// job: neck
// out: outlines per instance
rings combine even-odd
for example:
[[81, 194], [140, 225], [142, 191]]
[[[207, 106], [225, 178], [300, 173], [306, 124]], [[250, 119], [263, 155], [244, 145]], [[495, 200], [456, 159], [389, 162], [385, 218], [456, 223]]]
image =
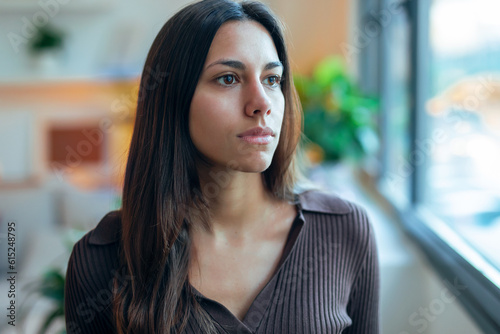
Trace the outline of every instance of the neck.
[[202, 191], [209, 204], [211, 229], [210, 233], [214, 236], [229, 235], [236, 238], [246, 235], [251, 235], [255, 232], [261, 230], [266, 221], [264, 218], [270, 214], [272, 204], [277, 202], [264, 186], [261, 173], [246, 173], [237, 171], [219, 170], [211, 169], [200, 173], [200, 183]]

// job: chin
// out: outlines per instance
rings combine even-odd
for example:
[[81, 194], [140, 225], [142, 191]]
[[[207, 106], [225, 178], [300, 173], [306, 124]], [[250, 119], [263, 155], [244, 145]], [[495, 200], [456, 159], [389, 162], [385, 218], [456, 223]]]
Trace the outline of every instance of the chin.
[[234, 160], [227, 165], [234, 170], [251, 173], [258, 173], [263, 172], [268, 169], [271, 164], [272, 160], [272, 156], [270, 157], [249, 157], [244, 159]]
[[249, 173], [261, 173], [265, 171], [269, 168], [270, 164], [268, 164], [264, 166], [250, 166], [247, 168], [243, 168], [239, 169], [239, 171]]

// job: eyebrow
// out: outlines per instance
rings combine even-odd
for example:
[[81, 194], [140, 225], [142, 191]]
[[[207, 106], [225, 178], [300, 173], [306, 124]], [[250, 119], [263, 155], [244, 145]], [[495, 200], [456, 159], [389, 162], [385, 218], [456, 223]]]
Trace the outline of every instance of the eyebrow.
[[[240, 70], [245, 70], [246, 68], [245, 64], [243, 62], [235, 60], [222, 59], [217, 61], [216, 61], [207, 66], [206, 69], [216, 65], [222, 65], [234, 68]], [[265, 65], [264, 70], [269, 70], [278, 67], [283, 67], [282, 63], [279, 61], [273, 61], [275, 62], [270, 62]]]

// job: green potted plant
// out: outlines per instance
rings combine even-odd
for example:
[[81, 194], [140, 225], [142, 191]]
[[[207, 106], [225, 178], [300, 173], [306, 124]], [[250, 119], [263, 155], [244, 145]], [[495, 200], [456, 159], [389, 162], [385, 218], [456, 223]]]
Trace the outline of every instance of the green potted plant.
[[42, 53], [46, 51], [58, 50], [63, 47], [63, 33], [57, 29], [52, 27], [48, 25], [44, 25], [46, 26], [39, 27], [35, 35], [31, 40], [29, 46], [32, 54], [38, 54]]
[[304, 114], [304, 134], [306, 138], [305, 151], [314, 164], [324, 161], [337, 162], [343, 160], [356, 160], [378, 149], [378, 141], [375, 129], [376, 112], [378, 107], [377, 99], [364, 95], [349, 76], [343, 59], [339, 56], [332, 56], [320, 62], [315, 68], [311, 76], [295, 75], [294, 80], [302, 105]]
[[58, 59], [64, 44], [64, 33], [60, 31], [60, 30], [49, 25], [43, 25], [45, 26], [38, 27], [36, 33], [30, 41], [29, 40], [28, 48], [35, 66], [40, 70], [45, 71], [51, 71], [58, 66]]

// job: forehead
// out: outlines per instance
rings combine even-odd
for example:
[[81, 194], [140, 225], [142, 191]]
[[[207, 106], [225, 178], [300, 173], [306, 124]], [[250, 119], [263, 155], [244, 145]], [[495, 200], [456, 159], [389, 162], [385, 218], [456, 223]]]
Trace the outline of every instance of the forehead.
[[223, 24], [217, 32], [213, 40], [207, 56], [206, 64], [210, 64], [213, 61], [224, 58], [235, 59], [245, 62], [255, 62], [266, 63], [279, 60], [275, 45], [270, 34], [260, 23], [249, 20], [243, 21], [231, 21]]

